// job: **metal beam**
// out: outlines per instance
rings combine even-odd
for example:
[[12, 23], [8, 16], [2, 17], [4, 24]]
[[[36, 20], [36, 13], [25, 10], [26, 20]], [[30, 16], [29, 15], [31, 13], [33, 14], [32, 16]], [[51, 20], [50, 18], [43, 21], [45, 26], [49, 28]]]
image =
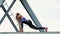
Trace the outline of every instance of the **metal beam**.
[[[39, 21], [35, 15], [33, 11], [30, 7], [27, 1], [25, 0], [20, 0], [20, 1], [25, 9], [26, 9], [27, 12], [30, 16], [32, 20], [33, 20], [37, 27], [42, 27], [42, 26]], [[43, 29], [38, 31], [42, 32], [45, 32]]]
[[6, 15], [12, 7], [14, 4], [16, 0], [14, 0], [11, 4], [7, 11], [4, 15], [0, 21], [0, 25], [4, 19], [6, 16]]
[[0, 8], [1, 6], [5, 0], [0, 0]]
[[2, 9], [3, 9], [5, 13], [3, 17], [0, 22], [0, 25], [6, 16], [7, 16], [14, 28], [18, 33], [18, 30], [16, 26], [11, 18], [8, 13], [9, 11], [12, 7], [16, 0], [13, 0], [12, 4], [10, 6], [6, 12], [6, 10], [2, 4]]

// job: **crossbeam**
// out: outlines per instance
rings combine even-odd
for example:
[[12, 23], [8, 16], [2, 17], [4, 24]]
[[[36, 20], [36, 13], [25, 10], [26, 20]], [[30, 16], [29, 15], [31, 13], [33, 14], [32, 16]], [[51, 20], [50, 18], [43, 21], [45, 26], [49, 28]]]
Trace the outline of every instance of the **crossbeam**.
[[1, 6], [5, 13], [0, 22], [0, 25], [5, 18], [7, 16], [14, 28], [18, 33], [18, 30], [13, 21], [9, 15], [8, 13], [14, 4], [16, 0], [13, 0], [13, 1], [7, 11], [6, 10], [3, 5]]

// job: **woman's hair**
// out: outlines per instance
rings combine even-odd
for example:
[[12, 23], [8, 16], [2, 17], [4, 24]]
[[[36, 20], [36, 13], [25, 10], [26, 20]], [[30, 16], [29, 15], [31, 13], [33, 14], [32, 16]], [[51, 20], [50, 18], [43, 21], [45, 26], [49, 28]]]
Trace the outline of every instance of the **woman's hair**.
[[[20, 13], [16, 13], [16, 18], [17, 20], [20, 19], [21, 19], [22, 15]], [[19, 18], [17, 18], [18, 17], [19, 15]]]
[[20, 14], [18, 13], [16, 13], [16, 18], [17, 20], [17, 16]]

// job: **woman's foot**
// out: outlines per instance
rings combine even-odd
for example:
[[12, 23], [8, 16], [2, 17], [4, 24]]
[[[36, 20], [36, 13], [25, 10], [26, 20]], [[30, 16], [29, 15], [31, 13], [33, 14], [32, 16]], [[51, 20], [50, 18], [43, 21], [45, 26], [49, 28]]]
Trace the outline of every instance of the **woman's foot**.
[[45, 27], [45, 31], [47, 32], [48, 31], [48, 27]]

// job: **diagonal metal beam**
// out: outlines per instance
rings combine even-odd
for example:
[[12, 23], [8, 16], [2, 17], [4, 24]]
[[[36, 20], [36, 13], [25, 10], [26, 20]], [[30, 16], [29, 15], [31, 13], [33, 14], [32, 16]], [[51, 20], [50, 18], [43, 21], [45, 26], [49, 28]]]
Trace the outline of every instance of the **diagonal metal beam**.
[[[27, 1], [25, 0], [20, 0], [20, 1], [25, 9], [26, 9], [27, 12], [30, 16], [32, 20], [33, 20], [37, 27], [42, 27], [42, 26], [39, 21], [35, 15], [33, 11], [30, 7]], [[43, 29], [38, 31], [42, 32], [45, 32]]]
[[0, 0], [0, 8], [1, 6], [4, 2], [6, 0]]
[[[7, 13], [6, 15], [10, 21], [15, 30], [18, 32], [18, 30], [16, 26], [11, 18]], [[6, 11], [3, 5], [2, 7], [3, 9], [6, 14]]]
[[[16, 0], [14, 0], [11, 4], [7, 11], [4, 15], [0, 21], [0, 25], [1, 24], [6, 16], [6, 15], [12, 7], [14, 4]], [[5, 10], [4, 9], [4, 11], [5, 11]]]
[[10, 6], [6, 12], [6, 10], [2, 4], [2, 9], [4, 10], [5, 14], [0, 22], [0, 25], [6, 16], [7, 16], [14, 28], [18, 33], [18, 30], [16, 26], [11, 18], [8, 13], [9, 11], [12, 7], [16, 0], [14, 0]]

